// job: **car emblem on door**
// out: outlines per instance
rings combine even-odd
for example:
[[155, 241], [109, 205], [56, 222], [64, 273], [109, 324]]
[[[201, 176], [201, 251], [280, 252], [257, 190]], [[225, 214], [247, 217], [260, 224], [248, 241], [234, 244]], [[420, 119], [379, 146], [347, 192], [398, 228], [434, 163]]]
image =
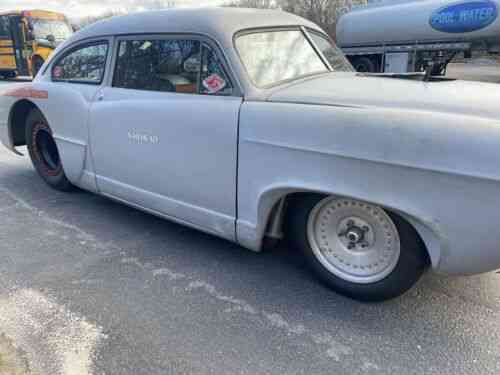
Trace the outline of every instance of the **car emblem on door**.
[[158, 144], [159, 142], [159, 137], [157, 136], [147, 134], [139, 133], [135, 131], [129, 131], [128, 134], [128, 139], [132, 142], [138, 144]]

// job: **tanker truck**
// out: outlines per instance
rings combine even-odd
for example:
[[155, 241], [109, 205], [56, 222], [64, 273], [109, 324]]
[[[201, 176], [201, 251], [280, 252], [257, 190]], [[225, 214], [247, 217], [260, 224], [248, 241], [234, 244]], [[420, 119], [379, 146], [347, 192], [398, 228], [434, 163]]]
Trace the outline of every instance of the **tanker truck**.
[[424, 0], [401, 3], [379, 3], [354, 9], [341, 17], [337, 26], [337, 43], [357, 70], [361, 72], [388, 73], [426, 72], [433, 75], [444, 75], [449, 62], [458, 55], [468, 58], [477, 50], [487, 54], [498, 54], [500, 50], [500, 20], [499, 16], [500, 0], [465, 0], [460, 1], [432, 0]]

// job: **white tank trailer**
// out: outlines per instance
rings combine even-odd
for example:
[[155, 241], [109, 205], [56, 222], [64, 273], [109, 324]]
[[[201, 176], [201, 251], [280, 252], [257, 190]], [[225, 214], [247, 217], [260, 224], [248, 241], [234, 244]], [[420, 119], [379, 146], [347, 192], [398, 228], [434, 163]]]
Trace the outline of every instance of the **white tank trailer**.
[[382, 3], [358, 8], [342, 16], [337, 26], [337, 42], [358, 71], [367, 72], [382, 72], [399, 73], [428, 71], [435, 75], [442, 75], [446, 73], [446, 66], [456, 55], [462, 53], [466, 58], [471, 56], [472, 51], [481, 50], [491, 54], [498, 54], [500, 50], [500, 0], [464, 0], [460, 1], [432, 0], [425, 0], [402, 3]]

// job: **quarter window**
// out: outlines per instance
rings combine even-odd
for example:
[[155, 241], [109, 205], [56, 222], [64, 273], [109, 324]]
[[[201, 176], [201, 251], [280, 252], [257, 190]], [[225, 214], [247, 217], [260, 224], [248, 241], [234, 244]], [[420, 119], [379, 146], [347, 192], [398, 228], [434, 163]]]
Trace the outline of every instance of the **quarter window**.
[[212, 49], [207, 46], [203, 46], [203, 54], [201, 76], [201, 82], [200, 93], [208, 95], [218, 94], [219, 95], [231, 95], [233, 89], [232, 85], [219, 60], [216, 53]]
[[59, 81], [81, 83], [100, 84], [103, 80], [105, 69], [108, 47], [107, 43], [88, 45], [72, 52], [60, 59], [52, 68], [52, 80]]
[[113, 86], [120, 88], [174, 93], [220, 95], [231, 93], [231, 85], [213, 51], [197, 40], [184, 40], [180, 39], [160, 40], [128, 40], [120, 42]]

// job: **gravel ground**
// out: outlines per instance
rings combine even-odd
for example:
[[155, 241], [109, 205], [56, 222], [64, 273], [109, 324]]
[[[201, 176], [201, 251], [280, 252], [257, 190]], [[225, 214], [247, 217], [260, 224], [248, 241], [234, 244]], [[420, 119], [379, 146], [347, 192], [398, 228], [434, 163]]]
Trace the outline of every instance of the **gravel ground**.
[[64, 194], [52, 191], [41, 182], [26, 157], [17, 157], [0, 147], [0, 374], [31, 374], [50, 375], [129, 374], [133, 375], [236, 374], [495, 374], [500, 373], [500, 275], [495, 273], [467, 278], [447, 278], [428, 273], [412, 292], [399, 299], [383, 304], [361, 304], [335, 294], [318, 283], [304, 266], [300, 257], [286, 247], [260, 254], [251, 253], [232, 243], [162, 220], [95, 195], [83, 192]]
[[12, 341], [2, 334], [0, 337], [0, 375], [27, 375], [30, 373], [27, 359], [25, 358], [24, 353], [20, 352], [13, 344]]

